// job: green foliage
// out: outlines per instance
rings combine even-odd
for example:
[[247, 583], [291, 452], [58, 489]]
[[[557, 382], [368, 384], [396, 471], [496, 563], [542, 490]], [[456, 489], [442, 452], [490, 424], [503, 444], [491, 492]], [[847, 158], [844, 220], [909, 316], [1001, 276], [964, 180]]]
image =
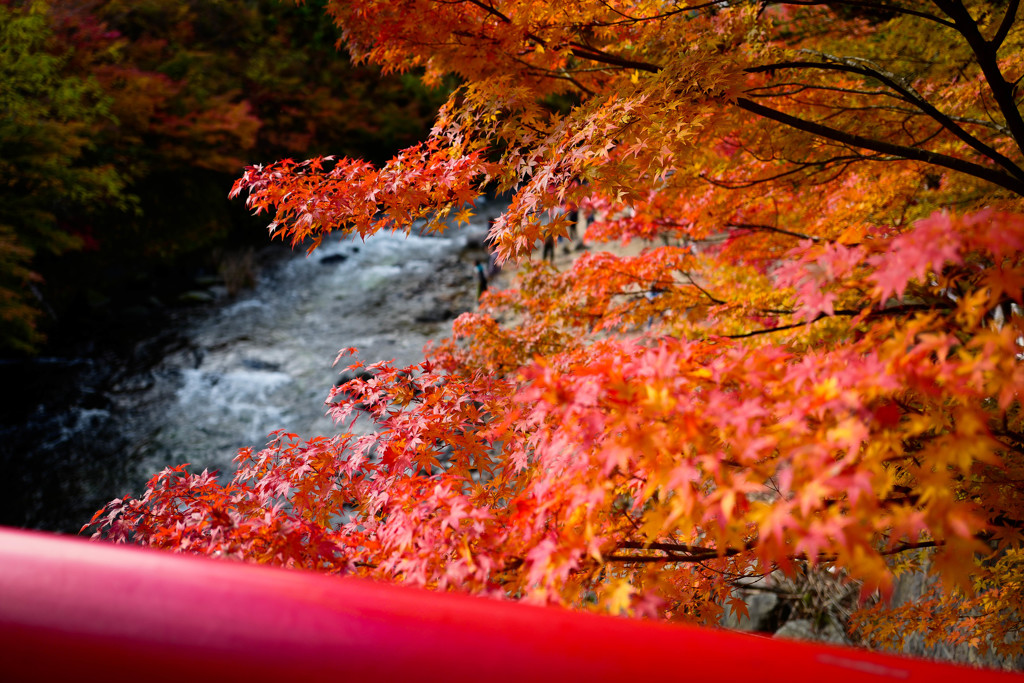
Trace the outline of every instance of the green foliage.
[[98, 127], [109, 114], [110, 100], [94, 80], [67, 73], [68, 54], [55, 45], [43, 3], [37, 2], [19, 9], [0, 5], [0, 134], [0, 280], [0, 322], [4, 344], [25, 351], [41, 340], [35, 324], [39, 314], [34, 301], [40, 277], [31, 267], [33, 256], [41, 250], [55, 255], [82, 246], [82, 238], [62, 225], [71, 215], [85, 216], [89, 206], [102, 202], [124, 203], [124, 177], [110, 165], [88, 160]]
[[90, 318], [95, 312], [88, 302], [102, 300], [113, 290], [151, 288], [155, 272], [202, 260], [215, 247], [240, 235], [259, 235], [242, 209], [228, 204], [227, 193], [236, 174], [247, 164], [329, 151], [380, 161], [423, 136], [446, 92], [426, 89], [408, 75], [380, 79], [378, 68], [351, 65], [335, 49], [338, 33], [324, 14], [322, 1], [296, 5], [270, 0], [40, 0], [27, 4], [0, 4], [4, 47], [0, 59], [0, 174], [3, 178], [0, 238], [7, 247], [0, 262], [0, 347], [29, 351], [43, 341], [42, 330]]

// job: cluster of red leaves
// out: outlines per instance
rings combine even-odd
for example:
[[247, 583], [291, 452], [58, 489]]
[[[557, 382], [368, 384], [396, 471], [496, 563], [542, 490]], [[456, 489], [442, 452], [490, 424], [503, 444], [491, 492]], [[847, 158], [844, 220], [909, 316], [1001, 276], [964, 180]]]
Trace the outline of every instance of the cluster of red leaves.
[[318, 158], [300, 162], [285, 160], [266, 166], [249, 167], [233, 187], [230, 196], [237, 197], [243, 190], [248, 191], [247, 205], [256, 215], [272, 209], [277, 215], [268, 228], [272, 236], [289, 237], [293, 246], [305, 245], [310, 252], [319, 245], [324, 235], [342, 225], [364, 237], [381, 230], [410, 230], [414, 221], [423, 218], [427, 232], [440, 227], [453, 208], [460, 208], [478, 196], [477, 184], [486, 167], [478, 151], [461, 154], [433, 139], [416, 147], [405, 150], [379, 170], [366, 162], [348, 159]]
[[[342, 425], [362, 411], [378, 424], [375, 434], [303, 441], [279, 436], [263, 452], [244, 451], [230, 485], [171, 469], [156, 477], [142, 498], [115, 501], [93, 519], [101, 535], [150, 545], [357, 574], [429, 587], [716, 624], [725, 608], [743, 611], [733, 592], [738, 583], [801, 565], [828, 565], [886, 596], [896, 574], [926, 559], [943, 589], [927, 609], [867, 612], [857, 624], [867, 637], [894, 644], [917, 623], [891, 629], [892, 619], [927, 619], [936, 634], [970, 618], [967, 641], [1018, 652], [1016, 589], [1001, 580], [1018, 566], [1024, 505], [1024, 423], [1019, 394], [1024, 382], [1024, 216], [1020, 210], [1018, 126], [991, 69], [1020, 69], [1020, 57], [996, 59], [982, 47], [1024, 44], [1012, 20], [979, 48], [976, 25], [951, 4], [944, 18], [907, 8], [886, 20], [812, 7], [762, 13], [752, 6], [672, 11], [650, 2], [574, 2], [571, 15], [542, 2], [362, 2], [329, 4], [358, 52], [396, 68], [418, 65], [462, 74], [468, 82], [442, 111], [431, 139], [378, 170], [344, 159], [325, 172], [320, 161], [250, 169], [236, 187], [256, 210], [276, 211], [272, 231], [297, 243], [337, 230], [405, 229], [413, 218], [439, 219], [489, 182], [515, 192], [509, 211], [492, 226], [491, 239], [501, 259], [519, 259], [541, 238], [567, 231], [559, 209], [575, 205], [592, 218], [587, 241], [662, 239], [634, 256], [588, 253], [565, 270], [524, 262], [515, 288], [486, 294], [479, 311], [456, 320], [455, 339], [430, 350], [427, 362], [404, 369], [382, 364], [331, 392], [328, 411]], [[984, 126], [978, 87], [989, 87], [1006, 121]], [[922, 54], [918, 82], [890, 72], [909, 54]], [[561, 113], [552, 98], [573, 96], [579, 103]], [[942, 35], [948, 55], [923, 46]]]

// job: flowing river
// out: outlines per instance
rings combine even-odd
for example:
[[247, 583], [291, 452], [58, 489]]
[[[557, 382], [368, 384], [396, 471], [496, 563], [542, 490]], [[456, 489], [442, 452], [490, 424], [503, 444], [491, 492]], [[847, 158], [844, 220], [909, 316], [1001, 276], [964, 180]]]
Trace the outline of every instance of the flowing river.
[[325, 415], [324, 400], [340, 373], [332, 364], [340, 348], [358, 346], [363, 363], [394, 359], [401, 365], [419, 362], [425, 342], [448, 336], [453, 318], [476, 305], [475, 259], [487, 258], [481, 245], [489, 220], [505, 208], [502, 201], [481, 202], [471, 225], [437, 236], [379, 234], [367, 239], [328, 240], [310, 256], [269, 247], [258, 255], [257, 286], [231, 299], [225, 296], [201, 307], [172, 309], [163, 331], [117, 352], [102, 350], [74, 357], [53, 357], [7, 363], [0, 368], [6, 389], [0, 429], [0, 524], [75, 533], [104, 502], [131, 491], [138, 494], [149, 476], [166, 466], [183, 463], [230, 473], [234, 456], [242, 446], [262, 447], [269, 432], [282, 428], [307, 438], [336, 429]]

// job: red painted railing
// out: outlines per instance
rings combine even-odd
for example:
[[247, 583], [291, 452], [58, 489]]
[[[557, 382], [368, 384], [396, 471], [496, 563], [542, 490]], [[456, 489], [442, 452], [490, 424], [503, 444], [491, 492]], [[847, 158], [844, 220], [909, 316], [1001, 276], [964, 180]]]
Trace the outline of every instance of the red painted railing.
[[841, 683], [880, 680], [976, 683], [1021, 681], [1024, 677], [819, 645], [721, 631], [597, 616], [378, 584], [356, 580], [179, 555], [30, 532], [0, 529], [0, 680], [113, 681], [286, 681], [527, 682], [544, 680], [637, 682], [712, 681]]

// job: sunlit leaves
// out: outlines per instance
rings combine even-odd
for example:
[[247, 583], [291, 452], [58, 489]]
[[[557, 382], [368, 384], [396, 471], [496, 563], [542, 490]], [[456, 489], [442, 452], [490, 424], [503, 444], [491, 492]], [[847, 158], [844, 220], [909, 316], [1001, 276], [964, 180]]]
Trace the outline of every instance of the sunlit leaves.
[[274, 219], [270, 226], [271, 235], [289, 239], [293, 247], [303, 243], [310, 251], [316, 248], [325, 233], [342, 228], [353, 231], [363, 237], [382, 229], [409, 230], [414, 220], [424, 219], [428, 231], [436, 228], [452, 209], [459, 209], [463, 218], [467, 216], [464, 206], [479, 195], [474, 183], [485, 169], [478, 152], [461, 156], [430, 143], [403, 152], [378, 171], [368, 163], [347, 159], [319, 158], [300, 163], [287, 160], [264, 167], [249, 167], [231, 191], [232, 198], [244, 191], [248, 192], [247, 206], [255, 212], [274, 211]]
[[[272, 212], [274, 234], [313, 246], [330, 231], [408, 230], [413, 219], [431, 229], [487, 187], [511, 192], [510, 209], [491, 226], [491, 248], [520, 268], [512, 288], [488, 291], [476, 312], [464, 314], [425, 364], [399, 370], [384, 363], [331, 392], [329, 412], [344, 425], [361, 410], [377, 422], [376, 434], [308, 445], [274, 443], [258, 458], [286, 464], [225, 487], [270, 486], [282, 500], [259, 509], [277, 524], [318, 505], [338, 516], [317, 526], [335, 545], [336, 569], [422, 585], [623, 613], [716, 623], [726, 609], [743, 614], [732, 591], [742, 579], [814, 566], [838, 568], [868, 595], [888, 596], [909, 552], [928, 551], [944, 592], [931, 603], [943, 624], [983, 603], [993, 616], [974, 619], [971, 641], [1013, 651], [1017, 641], [998, 640], [1018, 614], [997, 582], [1015, 567], [1024, 502], [1024, 427], [1020, 410], [1024, 224], [1014, 184], [1020, 160], [1013, 111], [1001, 108], [1002, 124], [985, 124], [1002, 86], [985, 80], [992, 62], [946, 24], [917, 12], [884, 19], [820, 7], [667, 9], [659, 2], [575, 2], [570, 13], [543, 2], [363, 2], [330, 4], [357, 54], [400, 70], [417, 64], [462, 75], [465, 85], [444, 105], [431, 137], [378, 169], [354, 160], [317, 159], [250, 168], [236, 186], [254, 210]], [[589, 252], [558, 266], [528, 261], [539, 240], [567, 236], [573, 209], [586, 215]], [[892, 642], [900, 635], [878, 608], [856, 623], [870, 639]], [[145, 517], [146, 504], [120, 502], [95, 520], [103, 527]], [[923, 62], [911, 83], [902, 55], [913, 53]], [[312, 486], [326, 470], [334, 477], [330, 490]], [[1005, 39], [1016, 45], [1021, 33], [1013, 24]]]

